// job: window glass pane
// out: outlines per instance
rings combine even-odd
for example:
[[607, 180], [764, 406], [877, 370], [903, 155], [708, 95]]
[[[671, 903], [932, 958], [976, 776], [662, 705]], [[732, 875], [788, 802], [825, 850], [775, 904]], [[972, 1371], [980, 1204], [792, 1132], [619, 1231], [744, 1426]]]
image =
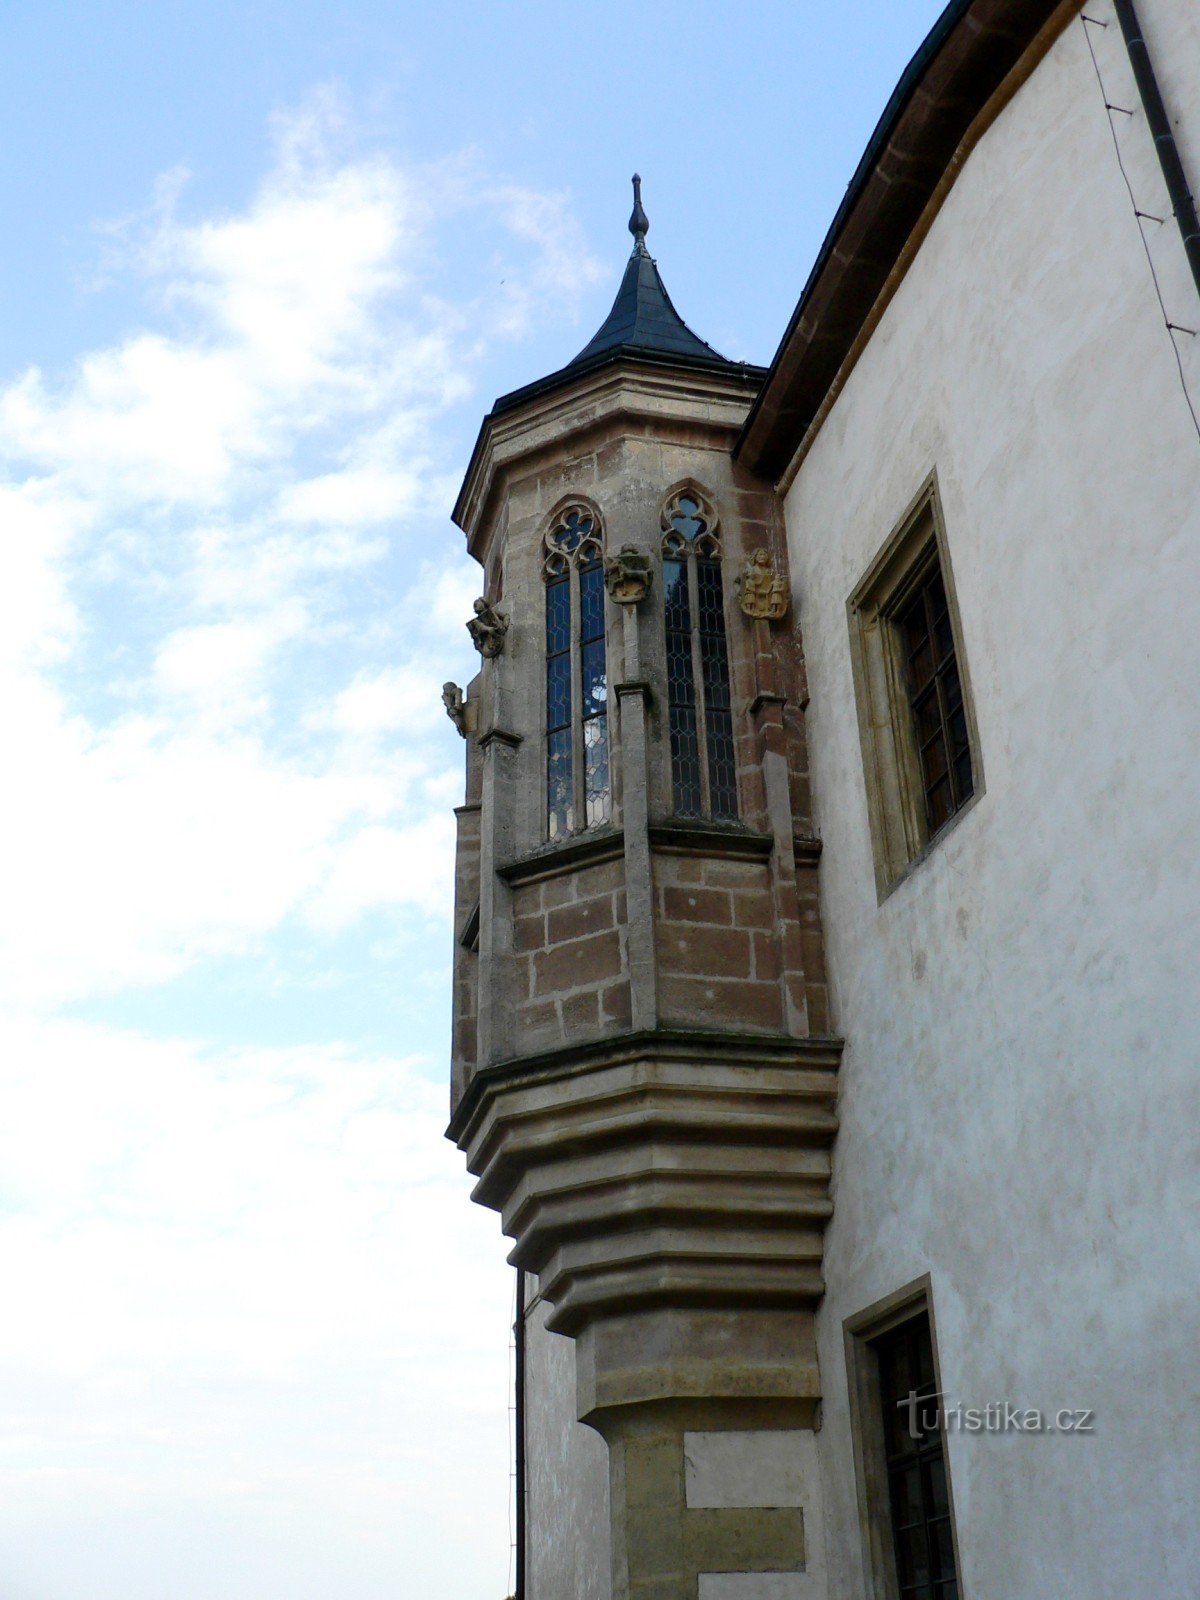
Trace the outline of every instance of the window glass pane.
[[548, 832], [551, 839], [562, 837], [569, 832], [573, 824], [572, 770], [571, 731], [569, 727], [548, 735], [547, 788], [548, 810]]
[[583, 717], [588, 718], [601, 714], [605, 711], [607, 698], [607, 687], [604, 638], [602, 638], [585, 644], [582, 649], [581, 692], [581, 706]]
[[949, 1519], [940, 1519], [929, 1523], [929, 1540], [932, 1575], [936, 1579], [954, 1578], [955, 1574], [955, 1567]]
[[602, 567], [599, 562], [593, 562], [580, 568], [580, 603], [581, 607], [580, 638], [582, 642], [603, 638], [604, 630], [604, 602], [605, 596]]
[[700, 641], [708, 751], [710, 802], [713, 818], [731, 820], [737, 817], [736, 756], [733, 735], [721, 568], [718, 560], [700, 559], [697, 563]]
[[678, 510], [672, 518], [672, 526], [690, 545], [706, 528], [706, 524], [697, 503], [689, 498], [682, 498], [678, 503]]
[[695, 702], [696, 698], [692, 656], [691, 615], [687, 567], [684, 562], [667, 560], [664, 564], [668, 697], [673, 785], [675, 810], [681, 816], [700, 816], [702, 809], [702, 787]]
[[[901, 1596], [953, 1593], [955, 1572], [949, 1516], [949, 1501], [931, 1332], [927, 1316], [921, 1314], [873, 1343], [879, 1363], [882, 1421], [889, 1464], [888, 1485], [891, 1530]], [[910, 1414], [914, 1407], [906, 1402], [909, 1395], [916, 1397], [917, 1439], [911, 1437]]]
[[548, 584], [546, 588], [547, 654], [552, 655], [569, 650], [570, 642], [570, 594], [568, 579], [564, 577]]
[[570, 720], [570, 657], [564, 654], [547, 660], [547, 730], [552, 731], [569, 726]]
[[607, 820], [610, 814], [611, 800], [607, 722], [606, 715], [586, 721], [584, 729], [585, 785], [585, 826], [592, 826]]
[[897, 1560], [902, 1586], [912, 1584], [922, 1585], [927, 1583], [930, 1575], [925, 1531], [923, 1526], [897, 1532], [896, 1539]]
[[702, 790], [697, 727], [694, 709], [680, 706], [670, 707], [670, 729], [674, 799], [676, 813], [683, 817], [699, 817], [702, 813]]
[[909, 696], [920, 763], [926, 825], [930, 836], [936, 833], [973, 793], [968, 731], [952, 627], [941, 569], [935, 557], [912, 599], [896, 617], [907, 671]]

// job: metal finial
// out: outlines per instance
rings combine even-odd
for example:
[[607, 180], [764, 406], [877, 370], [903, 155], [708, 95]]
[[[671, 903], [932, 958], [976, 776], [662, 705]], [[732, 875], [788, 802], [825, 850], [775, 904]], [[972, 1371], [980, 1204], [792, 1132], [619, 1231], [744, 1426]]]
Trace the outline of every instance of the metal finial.
[[634, 198], [633, 210], [628, 223], [629, 230], [634, 237], [636, 250], [645, 253], [645, 236], [648, 231], [650, 224], [642, 205], [641, 196], [641, 177], [635, 173], [632, 179]]

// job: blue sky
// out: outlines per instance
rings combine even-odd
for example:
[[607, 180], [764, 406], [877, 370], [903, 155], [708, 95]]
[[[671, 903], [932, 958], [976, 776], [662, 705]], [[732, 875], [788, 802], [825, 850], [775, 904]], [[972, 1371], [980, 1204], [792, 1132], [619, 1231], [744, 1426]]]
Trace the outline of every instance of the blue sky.
[[8, 771], [0, 792], [0, 1246], [10, 1307], [0, 1328], [0, 1593], [13, 1600], [388, 1600], [506, 1594], [510, 1278], [495, 1218], [471, 1206], [459, 1158], [444, 1142], [451, 823], [462, 749], [439, 704], [441, 681], [473, 671], [463, 623], [476, 582], [447, 515], [480, 418], [493, 397], [567, 361], [603, 320], [628, 250], [629, 173], [642, 171], [652, 248], [682, 315], [726, 355], [768, 361], [874, 121], [939, 7], [908, 0], [855, 5], [400, 5], [111, 0], [105, 7], [13, 0], [0, 21], [0, 203], [10, 223], [0, 269], [0, 710]]

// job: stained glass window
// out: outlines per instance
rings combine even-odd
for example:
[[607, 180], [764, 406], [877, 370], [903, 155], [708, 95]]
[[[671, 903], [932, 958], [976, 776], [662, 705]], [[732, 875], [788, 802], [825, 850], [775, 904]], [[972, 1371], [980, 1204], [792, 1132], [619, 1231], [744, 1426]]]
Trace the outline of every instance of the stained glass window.
[[555, 839], [608, 819], [611, 813], [611, 785], [607, 704], [608, 683], [605, 641], [605, 599], [602, 531], [594, 512], [579, 504], [560, 513], [545, 540], [546, 626], [546, 777], [548, 838]]
[[677, 816], [734, 820], [737, 816], [736, 752], [734, 743], [720, 545], [715, 515], [698, 494], [690, 491], [674, 496], [664, 508], [662, 517], [668, 705], [674, 806]]

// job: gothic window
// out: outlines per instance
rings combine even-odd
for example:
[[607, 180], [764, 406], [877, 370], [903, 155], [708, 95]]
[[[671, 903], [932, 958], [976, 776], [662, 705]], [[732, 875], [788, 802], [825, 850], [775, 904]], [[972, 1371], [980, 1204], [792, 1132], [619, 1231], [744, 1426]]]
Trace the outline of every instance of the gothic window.
[[698, 492], [690, 487], [673, 495], [661, 511], [669, 722], [674, 809], [679, 816], [735, 820], [737, 815], [736, 762], [732, 723], [720, 542], [716, 516]]
[[546, 758], [547, 829], [550, 840], [608, 820], [611, 809], [603, 557], [603, 533], [597, 513], [581, 503], [564, 508], [545, 537], [544, 577], [546, 586]]

